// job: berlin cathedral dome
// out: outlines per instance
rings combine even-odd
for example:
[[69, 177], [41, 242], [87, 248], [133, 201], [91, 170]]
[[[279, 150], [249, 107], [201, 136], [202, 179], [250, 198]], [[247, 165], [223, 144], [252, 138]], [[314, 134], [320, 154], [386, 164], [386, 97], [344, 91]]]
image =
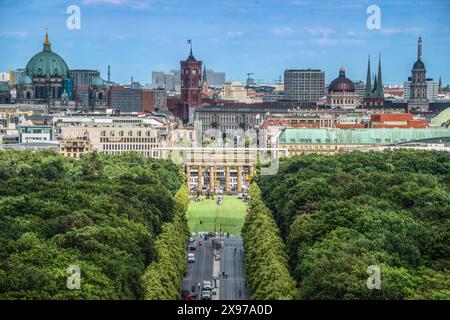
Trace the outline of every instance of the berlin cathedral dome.
[[69, 75], [69, 69], [65, 61], [57, 54], [51, 51], [51, 45], [48, 38], [48, 34], [46, 34], [45, 39], [43, 51], [39, 52], [31, 58], [26, 67], [27, 74], [32, 78], [37, 77], [56, 77], [67, 78]]
[[46, 33], [42, 51], [34, 55], [29, 61], [26, 66], [25, 72], [19, 80], [16, 99], [17, 103], [34, 104], [46, 104], [50, 107], [56, 107], [60, 105], [60, 101], [64, 90], [72, 92], [72, 84], [68, 66], [62, 57], [52, 51], [51, 46], [47, 32]]

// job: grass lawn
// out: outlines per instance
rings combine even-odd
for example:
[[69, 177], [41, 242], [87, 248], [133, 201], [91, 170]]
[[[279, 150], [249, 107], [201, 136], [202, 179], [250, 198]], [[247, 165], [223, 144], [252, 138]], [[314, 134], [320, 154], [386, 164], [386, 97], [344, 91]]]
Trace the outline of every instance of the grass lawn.
[[189, 227], [191, 232], [219, 232], [220, 224], [223, 225], [221, 231], [236, 235], [240, 235], [241, 229], [243, 225], [246, 213], [247, 204], [240, 199], [237, 199], [237, 196], [229, 196], [225, 195], [221, 206], [217, 207], [217, 196], [214, 197], [215, 200], [207, 199], [197, 202], [190, 202], [187, 214]]

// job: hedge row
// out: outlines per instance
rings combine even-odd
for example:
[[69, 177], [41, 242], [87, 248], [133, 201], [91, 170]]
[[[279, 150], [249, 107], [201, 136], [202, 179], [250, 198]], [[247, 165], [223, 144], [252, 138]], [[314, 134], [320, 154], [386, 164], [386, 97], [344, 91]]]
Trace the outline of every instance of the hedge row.
[[163, 224], [163, 231], [155, 242], [155, 247], [157, 252], [158, 258], [152, 263], [148, 267], [142, 278], [143, 287], [145, 291], [145, 299], [150, 300], [175, 300], [180, 298], [180, 287], [187, 270], [186, 251], [186, 243], [189, 236], [186, 214], [189, 202], [188, 195], [188, 189], [184, 184], [175, 196], [175, 211], [173, 221]]
[[260, 190], [256, 183], [252, 183], [250, 190], [251, 201], [250, 206], [250, 213], [247, 215], [242, 234], [246, 253], [245, 258], [247, 280], [250, 290], [252, 299], [261, 300], [285, 300], [294, 299], [297, 292], [294, 279], [290, 275], [288, 267], [288, 261], [284, 244], [280, 236], [280, 232], [270, 211], [265, 205], [261, 197]]

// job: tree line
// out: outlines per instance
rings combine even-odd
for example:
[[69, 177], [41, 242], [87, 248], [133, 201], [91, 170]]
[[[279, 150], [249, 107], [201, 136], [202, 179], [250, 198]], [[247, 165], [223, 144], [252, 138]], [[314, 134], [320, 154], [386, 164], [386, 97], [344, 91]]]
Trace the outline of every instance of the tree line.
[[145, 290], [145, 299], [152, 300], [175, 300], [180, 298], [180, 287], [187, 270], [186, 245], [190, 234], [188, 228], [186, 214], [189, 203], [187, 186], [183, 185], [177, 193], [175, 197], [175, 211], [174, 219], [164, 224], [161, 233], [155, 243], [155, 249], [158, 257], [150, 265], [147, 269], [142, 278], [143, 286]]
[[252, 299], [261, 300], [288, 300], [294, 298], [296, 292], [295, 281], [289, 273], [287, 255], [285, 250], [285, 246], [280, 236], [279, 230], [271, 213], [262, 200], [259, 187], [254, 182], [250, 188], [250, 194], [251, 200], [249, 213], [246, 217], [242, 232], [245, 254], [246, 279], [249, 287]]
[[[297, 283], [298, 290], [297, 299], [450, 299], [450, 244], [448, 240], [450, 233], [450, 153], [406, 150], [380, 152], [356, 152], [339, 154], [335, 156], [307, 155], [286, 159], [281, 162], [279, 173], [273, 176], [260, 176], [255, 178], [261, 189], [262, 198], [273, 213], [278, 227], [286, 244], [290, 270]], [[381, 283], [380, 289], [368, 289], [367, 284], [369, 266], [379, 266]]]

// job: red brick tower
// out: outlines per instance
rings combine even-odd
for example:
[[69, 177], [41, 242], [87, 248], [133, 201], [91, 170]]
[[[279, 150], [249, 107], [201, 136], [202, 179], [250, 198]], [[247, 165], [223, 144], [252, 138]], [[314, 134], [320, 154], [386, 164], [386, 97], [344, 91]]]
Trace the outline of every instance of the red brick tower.
[[190, 54], [186, 61], [180, 61], [181, 67], [181, 97], [183, 105], [182, 116], [185, 119], [189, 119], [189, 109], [198, 106], [202, 103], [201, 92], [201, 79], [202, 61], [197, 61], [193, 55], [191, 45]]

